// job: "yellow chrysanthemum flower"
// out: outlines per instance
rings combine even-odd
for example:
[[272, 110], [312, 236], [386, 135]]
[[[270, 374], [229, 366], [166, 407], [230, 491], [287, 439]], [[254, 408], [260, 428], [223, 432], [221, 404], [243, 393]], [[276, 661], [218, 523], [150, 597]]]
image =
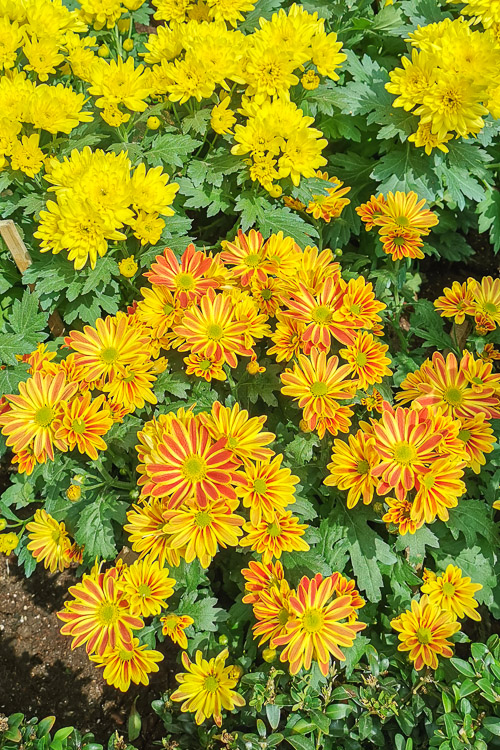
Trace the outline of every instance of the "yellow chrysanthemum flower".
[[466, 616], [479, 622], [481, 618], [477, 611], [478, 603], [473, 596], [484, 587], [480, 584], [471, 583], [471, 578], [463, 576], [460, 567], [449, 564], [444, 573], [427, 580], [421, 588], [422, 593], [428, 594], [430, 603], [454, 614], [457, 618], [462, 619]]

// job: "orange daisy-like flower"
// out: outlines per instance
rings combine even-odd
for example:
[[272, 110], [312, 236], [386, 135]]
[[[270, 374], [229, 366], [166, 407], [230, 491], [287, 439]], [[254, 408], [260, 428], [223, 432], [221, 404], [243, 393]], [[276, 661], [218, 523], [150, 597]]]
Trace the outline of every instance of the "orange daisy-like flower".
[[[468, 354], [461, 361], [460, 366], [454, 354], [450, 352], [446, 358], [439, 352], [434, 352], [431, 361], [424, 362], [420, 370], [422, 381], [416, 386], [419, 393], [418, 397], [412, 396], [418, 405], [432, 408], [439, 407], [444, 413], [460, 419], [472, 418], [476, 414], [483, 413], [486, 418], [500, 418], [500, 400], [494, 395], [496, 387], [486, 387], [479, 393], [472, 387], [466, 376], [463, 364], [469, 364], [472, 355]], [[397, 395], [396, 399], [400, 401], [409, 400], [409, 393], [406, 395], [408, 378], [399, 385], [402, 393]]]
[[169, 569], [161, 566], [158, 561], [150, 558], [145, 557], [136, 561], [125, 570], [121, 579], [121, 585], [128, 600], [131, 613], [142, 617], [147, 617], [159, 614], [161, 610], [167, 607], [166, 601], [174, 592], [175, 579], [169, 577]]
[[304, 351], [305, 347], [303, 336], [306, 327], [305, 323], [290, 317], [278, 311], [276, 315], [277, 321], [275, 331], [270, 337], [274, 344], [274, 346], [267, 350], [267, 354], [275, 356], [278, 362], [285, 361], [289, 361]]
[[452, 644], [447, 639], [460, 630], [460, 625], [453, 614], [431, 603], [425, 594], [418, 603], [414, 599], [411, 603], [411, 610], [408, 610], [392, 620], [391, 625], [398, 633], [398, 637], [401, 642], [398, 647], [399, 651], [408, 651], [410, 660], [414, 663], [414, 668], [418, 671], [425, 666], [436, 669], [438, 665], [438, 655], [449, 658], [453, 655]]
[[16, 358], [20, 361], [27, 363], [29, 365], [28, 374], [33, 374], [36, 372], [40, 372], [44, 374], [56, 374], [57, 370], [57, 365], [51, 361], [57, 357], [57, 352], [48, 351], [46, 343], [38, 343], [36, 350], [29, 354], [26, 354], [22, 356], [16, 355]]
[[348, 433], [351, 426], [351, 418], [353, 415], [353, 410], [346, 406], [341, 406], [337, 404], [334, 410], [334, 415], [329, 417], [317, 417], [315, 416], [308, 421], [304, 420], [308, 426], [308, 430], [312, 431], [315, 429], [320, 439], [322, 439], [327, 431], [335, 437], [339, 432], [344, 433]]
[[295, 594], [290, 594], [289, 605], [292, 617], [286, 625], [286, 633], [275, 637], [273, 642], [279, 646], [285, 646], [280, 658], [281, 662], [290, 661], [290, 674], [297, 674], [302, 667], [309, 671], [313, 659], [317, 661], [321, 672], [324, 676], [328, 675], [331, 655], [340, 660], [345, 660], [345, 656], [340, 647], [352, 647], [356, 634], [367, 626], [362, 622], [340, 622], [351, 617], [355, 611], [352, 605], [350, 595], [336, 597], [335, 585], [338, 577], [337, 572], [324, 579], [319, 573], [311, 579], [304, 576], [301, 580]]
[[118, 568], [112, 568], [102, 573], [96, 567], [90, 575], [84, 574], [82, 581], [69, 588], [69, 592], [75, 599], [65, 602], [65, 609], [57, 613], [58, 618], [65, 623], [61, 629], [61, 634], [72, 636], [72, 649], [85, 645], [88, 655], [95, 652], [101, 657], [108, 649], [121, 648], [129, 651], [132, 647], [132, 631], [144, 627], [143, 619], [130, 614], [128, 602], [118, 580]]
[[372, 475], [372, 469], [379, 464], [380, 459], [375, 447], [374, 438], [361, 430], [354, 435], [349, 435], [347, 443], [342, 440], [335, 440], [330, 462], [327, 467], [330, 473], [323, 482], [328, 486], [335, 486], [342, 490], [348, 490], [347, 505], [349, 509], [354, 508], [362, 497], [364, 505], [369, 504], [372, 500], [375, 489], [379, 480]]
[[309, 551], [309, 546], [302, 538], [308, 526], [299, 523], [298, 518], [293, 516], [291, 511], [286, 511], [281, 514], [276, 513], [271, 521], [263, 519], [259, 524], [255, 525], [248, 521], [242, 528], [248, 534], [240, 540], [240, 546], [247, 546], [262, 556], [263, 563], [270, 563], [273, 557], [279, 559], [284, 551], [288, 552], [295, 551]]
[[172, 642], [178, 644], [183, 649], [187, 649], [188, 643], [184, 630], [194, 623], [194, 619], [186, 615], [178, 615], [174, 613], [170, 613], [159, 620], [162, 624], [162, 634], [169, 637], [172, 641]]
[[334, 177], [329, 178], [327, 172], [323, 173], [319, 171], [316, 176], [333, 184], [334, 187], [326, 189], [326, 194], [322, 195], [313, 195], [313, 201], [310, 201], [305, 211], [310, 214], [316, 219], [321, 219], [327, 223], [332, 219], [338, 218], [345, 207], [350, 204], [350, 200], [344, 197], [352, 189], [349, 187], [342, 187], [344, 183]]
[[178, 296], [165, 286], [154, 286], [150, 289], [145, 287], [139, 289], [144, 299], [138, 302], [136, 310], [137, 319], [144, 325], [151, 329], [152, 338], [161, 339], [172, 326], [180, 321], [183, 313], [183, 309]]
[[474, 315], [475, 312], [473, 288], [471, 284], [465, 282], [461, 284], [457, 281], [454, 281], [451, 288], [448, 287], [444, 288], [442, 296], [435, 300], [434, 305], [436, 309], [440, 312], [441, 317], [453, 317], [456, 324], [461, 325], [464, 321], [466, 315]]
[[479, 355], [482, 360], [486, 362], [491, 362], [500, 360], [500, 351], [496, 350], [494, 344], [490, 343], [486, 343], [482, 351]]
[[163, 516], [163, 508], [160, 500], [152, 498], [149, 502], [142, 505], [133, 505], [131, 511], [127, 512], [128, 524], [124, 524], [124, 529], [129, 535], [129, 541], [133, 551], [138, 553], [142, 557], [148, 555], [150, 560], [158, 559], [160, 567], [164, 567], [165, 563], [177, 568], [180, 562], [179, 550], [171, 548], [171, 535], [165, 531], [166, 522]]
[[280, 308], [283, 302], [282, 301], [288, 290], [288, 286], [286, 282], [279, 278], [268, 276], [264, 281], [256, 280], [252, 280], [251, 285], [251, 295], [258, 305], [259, 310], [272, 318]]
[[[375, 329], [381, 323], [381, 318], [378, 313], [385, 309], [386, 305], [376, 299], [371, 282], [366, 282], [363, 276], [358, 276], [357, 278], [349, 280], [343, 294], [340, 310], [341, 317], [354, 329], [361, 328], [371, 329], [375, 334]], [[350, 344], [351, 340], [344, 343]]]
[[165, 248], [163, 255], [156, 256], [155, 261], [144, 275], [153, 285], [164, 286], [176, 295], [182, 308], [186, 308], [190, 303], [198, 301], [209, 289], [218, 287], [218, 283], [215, 279], [206, 278], [214, 260], [207, 256], [203, 251], [196, 251], [194, 244], [189, 244], [179, 262], [171, 248]]
[[153, 404], [157, 404], [157, 399], [152, 390], [152, 385], [156, 380], [156, 376], [155, 372], [156, 362], [136, 362], [119, 369], [116, 373], [111, 382], [103, 384], [103, 391], [107, 392], [109, 400], [131, 410], [138, 408], [143, 408], [146, 402]]
[[226, 440], [222, 438], [213, 444], [208, 430], [193, 418], [186, 428], [179, 419], [173, 418], [169, 434], [164, 435], [162, 442], [157, 446], [160, 462], [147, 465], [147, 471], [151, 479], [151, 494], [155, 497], [168, 497], [167, 506], [171, 509], [179, 506], [184, 499], [194, 495], [201, 508], [206, 507], [210, 499], [215, 500], [222, 496], [229, 500], [236, 500], [236, 493], [232, 484], [237, 483], [239, 478], [235, 471], [238, 465], [231, 451], [226, 448]]
[[164, 513], [166, 524], [166, 531], [171, 534], [171, 543], [174, 549], [179, 549], [182, 556], [189, 563], [198, 558], [202, 567], [207, 568], [210, 564], [217, 551], [218, 547], [225, 548], [238, 545], [238, 540], [242, 533], [241, 527], [246, 520], [242, 517], [237, 515], [233, 512], [238, 506], [238, 501], [228, 501], [221, 498], [207, 501], [203, 506], [193, 501], [186, 503], [179, 508]]
[[252, 229], [247, 235], [240, 229], [237, 236], [233, 242], [223, 241], [222, 246], [221, 260], [228, 265], [233, 266], [232, 271], [233, 277], [238, 279], [243, 287], [248, 286], [251, 280], [256, 278], [263, 282], [266, 280], [267, 275], [266, 268], [267, 264], [266, 252], [264, 246], [264, 240], [261, 233]]
[[139, 646], [139, 638], [133, 638], [129, 648], [118, 645], [102, 655], [96, 654], [89, 656], [90, 660], [96, 664], [97, 668], [104, 667], [103, 677], [108, 684], [117, 688], [122, 692], [126, 692], [129, 688], [131, 683], [149, 685], [148, 673], [159, 671], [158, 662], [162, 661], [164, 657], [159, 651], [147, 649], [147, 644]]
[[406, 193], [402, 192], [388, 193], [384, 204], [382, 213], [375, 222], [377, 226], [392, 228], [395, 227], [409, 229], [420, 234], [425, 235], [429, 234], [431, 228], [439, 223], [436, 214], [427, 209], [423, 208], [426, 202], [424, 198], [419, 201], [417, 194], [412, 191]]
[[114, 423], [109, 410], [104, 405], [106, 401], [104, 396], [102, 395], [91, 401], [90, 393], [86, 393], [83, 397], [73, 399], [69, 404], [65, 404], [56, 435], [59, 440], [66, 442], [72, 451], [76, 447], [81, 454], [86, 453], [93, 461], [98, 459], [98, 450], [106, 450], [107, 446], [102, 438], [109, 430]]
[[37, 509], [34, 516], [34, 520], [28, 523], [26, 527], [29, 532], [29, 541], [27, 548], [38, 562], [44, 562], [44, 567], [51, 572], [62, 571], [70, 565], [70, 559], [69, 552], [71, 545], [64, 522], [58, 522], [43, 509]]
[[308, 348], [315, 347], [327, 351], [331, 348], [331, 336], [345, 344], [351, 343], [351, 334], [345, 331], [339, 324], [341, 317], [338, 312], [342, 299], [345, 283], [341, 279], [335, 280], [330, 277], [325, 280], [323, 287], [320, 292], [314, 295], [301, 283], [299, 283], [299, 290], [284, 301], [287, 308], [286, 315], [305, 324], [305, 329], [301, 338]]
[[381, 519], [387, 524], [393, 524], [398, 526], [399, 534], [403, 536], [407, 533], [414, 534], [418, 529], [422, 527], [424, 523], [423, 517], [418, 522], [411, 518], [412, 507], [412, 503], [405, 499], [400, 500], [392, 498], [385, 498], [385, 501], [389, 508], [388, 512]]
[[73, 331], [65, 339], [65, 344], [76, 352], [75, 365], [84, 369], [86, 381], [94, 381], [104, 376], [111, 380], [121, 367], [145, 362], [148, 357], [147, 345], [149, 339], [139, 333], [128, 316], [119, 312], [116, 317], [107, 316], [104, 320], [99, 318], [96, 322], [95, 327], [85, 326], [83, 332]]
[[215, 380], [225, 381], [227, 377], [223, 368], [224, 360], [219, 359], [214, 356], [210, 357], [204, 354], [198, 354], [192, 353], [183, 360], [186, 366], [186, 374], [202, 378], [208, 382]]
[[421, 248], [424, 244], [419, 233], [413, 230], [402, 227], [396, 227], [389, 225], [380, 230], [379, 235], [379, 239], [382, 243], [383, 250], [387, 255], [391, 255], [393, 262], [404, 258], [419, 259], [425, 258]]
[[26, 473], [29, 477], [38, 463], [44, 463], [47, 459], [47, 455], [44, 450], [37, 456], [35, 456], [32, 446], [28, 446], [17, 453], [14, 453], [12, 459], [12, 464], [18, 464], [18, 474]]
[[475, 393], [483, 393], [492, 389], [495, 396], [500, 396], [500, 375], [492, 372], [493, 367], [492, 363], [485, 362], [480, 358], [476, 360], [470, 352], [465, 351], [461, 362], [460, 367]]
[[466, 616], [479, 622], [481, 618], [477, 611], [478, 603], [473, 596], [484, 587], [480, 584], [471, 583], [471, 578], [462, 575], [462, 570], [456, 566], [449, 564], [444, 573], [427, 580], [421, 588], [422, 593], [428, 594], [429, 602], [453, 614], [460, 619]]
[[280, 583], [284, 578], [284, 571], [281, 563], [279, 560], [267, 563], [254, 561], [249, 561], [249, 567], [241, 571], [245, 581], [245, 589], [248, 593], [242, 599], [243, 603], [248, 603], [253, 604], [258, 601], [262, 592], [268, 591], [275, 586], [279, 587]]
[[315, 428], [318, 417], [329, 417], [334, 418], [338, 400], [347, 400], [354, 396], [357, 386], [356, 381], [348, 380], [348, 376], [351, 372], [349, 365], [338, 366], [338, 357], [332, 356], [327, 358], [325, 352], [321, 352], [316, 349], [312, 349], [310, 356], [300, 355], [292, 370], [287, 368], [281, 375], [281, 380], [284, 385], [280, 391], [284, 394], [292, 397], [304, 411], [304, 418], [311, 423], [311, 428]]
[[446, 522], [449, 518], [448, 509], [457, 506], [459, 497], [466, 493], [466, 486], [460, 479], [463, 475], [462, 468], [464, 464], [446, 457], [434, 461], [429, 469], [422, 473], [417, 475], [416, 482], [418, 490], [413, 503], [411, 514], [413, 519], [418, 522], [423, 518], [426, 523], [430, 523], [437, 517]]
[[486, 315], [495, 325], [500, 325], [500, 278], [484, 277], [480, 283], [472, 279], [468, 279], [468, 283], [473, 287], [473, 291], [476, 308], [476, 313]]
[[264, 461], [273, 456], [273, 451], [265, 446], [274, 441], [275, 437], [273, 433], [262, 430], [267, 416], [249, 417], [248, 410], [242, 409], [237, 402], [231, 407], [225, 407], [218, 401], [214, 401], [210, 414], [204, 412], [199, 415], [201, 422], [207, 429], [214, 440], [226, 439], [226, 448], [231, 451], [236, 457], [246, 464], [254, 460]]
[[366, 232], [370, 230], [377, 225], [378, 219], [382, 216], [385, 203], [385, 197], [380, 193], [378, 197], [372, 196], [368, 202], [357, 207], [355, 210], [365, 225]]
[[350, 596], [351, 602], [351, 606], [353, 607], [354, 611], [348, 619], [349, 622], [353, 622], [358, 618], [358, 614], [357, 610], [362, 608], [366, 603], [364, 599], [360, 596], [359, 591], [355, 588], [356, 582], [352, 579], [348, 579], [339, 573], [334, 586], [337, 597], [346, 596], [346, 595]]
[[266, 265], [267, 272], [275, 275], [280, 279], [284, 280], [288, 283], [290, 279], [296, 272], [301, 262], [302, 256], [302, 250], [292, 237], [284, 236], [284, 232], [280, 231], [271, 235], [265, 243]]
[[250, 462], [245, 466], [244, 478], [237, 492], [245, 507], [250, 508], [250, 520], [255, 526], [259, 524], [262, 518], [272, 520], [276, 511], [281, 513], [285, 507], [295, 502], [295, 486], [299, 481], [299, 477], [292, 475], [290, 469], [280, 467], [284, 456], [281, 454], [276, 456], [270, 461], [258, 461], [254, 464]]
[[253, 612], [257, 623], [253, 626], [254, 640], [260, 636], [259, 646], [263, 645], [265, 642], [270, 641], [270, 647], [275, 648], [274, 638], [286, 633], [286, 625], [291, 616], [288, 601], [292, 592], [286, 580], [281, 580], [279, 585], [273, 587], [266, 591], [261, 592], [260, 597], [253, 607]]
[[377, 411], [378, 413], [382, 413], [383, 407], [383, 398], [380, 392], [375, 389], [373, 389], [372, 393], [361, 399], [361, 404], [366, 408], [368, 412]]
[[441, 435], [434, 432], [430, 421], [418, 411], [401, 408], [393, 409], [387, 404], [379, 421], [372, 420], [372, 427], [375, 440], [375, 448], [382, 462], [372, 469], [373, 475], [381, 478], [377, 491], [381, 495], [393, 490], [398, 499], [403, 499], [408, 491], [414, 488], [416, 474], [425, 472], [427, 463], [435, 459], [437, 447], [441, 441]]
[[326, 248], [320, 252], [316, 246], [306, 246], [302, 254], [300, 264], [293, 277], [297, 289], [299, 283], [304, 284], [312, 294], [319, 294], [324, 287], [324, 283], [327, 278], [332, 278], [336, 286], [341, 284], [341, 267], [339, 263], [333, 260], [334, 257], [331, 249]]
[[468, 458], [469, 465], [476, 474], [479, 474], [482, 466], [486, 464], [485, 454], [492, 452], [496, 439], [490, 424], [486, 419], [484, 414], [476, 414], [473, 418], [461, 420], [461, 428], [458, 434], [458, 439], [463, 442]]
[[10, 409], [0, 414], [0, 424], [3, 425], [2, 433], [7, 436], [6, 444], [19, 454], [21, 450], [31, 447], [36, 458], [46, 455], [54, 461], [53, 445], [61, 451], [67, 450], [67, 443], [56, 436], [60, 418], [66, 401], [72, 398], [78, 388], [77, 383], [67, 383], [63, 372], [53, 376], [36, 372], [33, 377], [24, 382], [19, 383], [19, 395], [5, 395], [10, 404]]
[[358, 381], [358, 388], [365, 389], [370, 385], [382, 382], [384, 377], [392, 375], [392, 371], [387, 367], [392, 361], [385, 355], [389, 347], [381, 344], [375, 340], [373, 336], [365, 331], [358, 331], [352, 343], [346, 348], [340, 350], [339, 354], [348, 362]]
[[222, 293], [217, 294], [211, 289], [201, 300], [198, 306], [194, 306], [187, 310], [180, 325], [174, 327], [175, 334], [183, 339], [184, 343], [179, 346], [180, 351], [190, 350], [195, 353], [203, 354], [210, 358], [214, 357], [222, 363], [227, 362], [232, 368], [237, 366], [237, 355], [250, 357], [253, 353], [245, 344], [244, 336], [246, 328], [245, 321], [236, 319], [233, 302], [230, 297]]

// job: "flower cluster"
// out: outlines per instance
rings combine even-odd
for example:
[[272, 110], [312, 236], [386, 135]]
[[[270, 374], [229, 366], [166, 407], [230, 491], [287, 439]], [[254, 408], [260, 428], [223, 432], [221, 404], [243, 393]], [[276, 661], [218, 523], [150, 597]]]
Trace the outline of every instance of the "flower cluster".
[[430, 228], [438, 224], [437, 215], [425, 208], [425, 199], [419, 201], [417, 194], [411, 191], [407, 193], [399, 192], [394, 193], [390, 192], [386, 195], [372, 196], [368, 202], [356, 208], [357, 213], [365, 224], [366, 232], [378, 226], [379, 239], [382, 244], [382, 249], [387, 255], [391, 255], [393, 261], [398, 261], [404, 258], [416, 259], [425, 257], [421, 249], [424, 244], [422, 238], [430, 233]]
[[[472, 30], [471, 23], [463, 18], [452, 20], [448, 18], [440, 22], [421, 27], [408, 35], [413, 48], [411, 56], [401, 58], [402, 67], [389, 72], [391, 81], [385, 85], [390, 93], [397, 95], [393, 105], [415, 113], [420, 118], [417, 131], [408, 137], [410, 141], [430, 154], [434, 148], [448, 153], [447, 142], [454, 137], [477, 135], [484, 126], [484, 117], [489, 114], [496, 118], [500, 117], [500, 45], [493, 29], [484, 30]], [[487, 18], [491, 3], [483, 2], [485, 13], [483, 18]], [[478, 6], [480, 2], [468, 4]]]
[[62, 452], [77, 450], [95, 460], [99, 451], [107, 449], [104, 437], [115, 421], [121, 421], [126, 414], [144, 406], [145, 402], [157, 403], [151, 387], [158, 374], [167, 367], [165, 358], [153, 359], [154, 354], [149, 337], [135, 317], [118, 312], [117, 316], [97, 320], [95, 328], [86, 325], [83, 332], [73, 331], [65, 340], [65, 346], [71, 350], [64, 359], [56, 360], [57, 352], [48, 351], [46, 345], [40, 344], [36, 351], [22, 358], [29, 364], [32, 377], [19, 384], [19, 393], [5, 396], [7, 403], [0, 414], [0, 424], [8, 446], [12, 447], [19, 472], [31, 474], [36, 465], [54, 459], [54, 448]]
[[157, 243], [165, 224], [161, 216], [170, 216], [174, 213], [170, 206], [178, 189], [177, 183], [168, 183], [169, 176], [159, 167], [146, 170], [144, 163], [133, 169], [126, 153], [106, 153], [101, 150], [92, 151], [88, 146], [81, 151], [73, 150], [70, 156], [62, 161], [51, 159], [47, 165], [45, 178], [52, 186], [48, 189], [55, 193], [56, 200], [47, 202], [47, 210], [40, 211], [40, 221], [35, 236], [41, 240], [40, 251], [58, 253], [64, 250], [77, 269], [82, 269], [88, 260], [93, 269], [98, 258], [106, 254], [109, 242], [125, 240], [127, 235], [122, 231], [127, 225], [141, 242]]
[[284, 646], [280, 656], [281, 662], [289, 662], [290, 674], [295, 674], [302, 668], [309, 671], [313, 660], [317, 662], [322, 674], [328, 676], [331, 656], [344, 661], [346, 657], [340, 647], [352, 647], [356, 634], [367, 626], [358, 620], [358, 610], [366, 604], [355, 588], [355, 581], [347, 579], [337, 572], [325, 578], [319, 573], [311, 579], [302, 577], [296, 590], [291, 589], [284, 576], [284, 571], [280, 562], [263, 562], [251, 561], [248, 568], [243, 570], [246, 594], [243, 599], [244, 603], [252, 604], [256, 622], [253, 627], [254, 638], [260, 638], [259, 645], [269, 642], [270, 649]]
[[[142, 557], [147, 555], [177, 566], [181, 558], [190, 564], [196, 557], [204, 568], [209, 566], [218, 549], [239, 545], [250, 548], [263, 556], [265, 561], [280, 557], [283, 551], [304, 550], [310, 548], [302, 538], [307, 527], [300, 524], [287, 507], [295, 502], [295, 486], [298, 480], [288, 468], [282, 467], [283, 456], [275, 454], [268, 446], [274, 438], [273, 433], [263, 431], [265, 417], [251, 417], [237, 405], [230, 408], [215, 402], [210, 413], [204, 412], [195, 415], [192, 410], [166, 414], [147, 422], [138, 436], [140, 443], [138, 447], [141, 500], [127, 515], [128, 523], [125, 527], [132, 549]], [[248, 509], [248, 519], [236, 513], [240, 505]]]
[[[477, 333], [483, 335], [495, 330], [497, 325], [500, 325], [500, 279], [489, 276], [484, 278], [479, 282], [471, 278], [461, 284], [457, 281], [453, 282], [452, 287], [445, 288], [442, 295], [433, 303], [442, 317], [453, 318], [457, 325], [463, 324], [467, 315], [473, 317]], [[491, 344], [487, 351], [492, 351], [492, 359], [496, 358]]]
[[401, 384], [396, 402], [411, 403], [411, 408], [393, 407], [384, 401], [380, 419], [370, 419], [370, 423], [361, 423], [361, 428], [345, 442], [336, 439], [325, 484], [347, 491], [347, 506], [352, 508], [362, 499], [365, 504], [371, 503], [375, 493], [382, 497], [394, 492], [395, 497], [385, 499], [389, 509], [382, 520], [397, 525], [401, 534], [413, 533], [425, 523], [432, 523], [436, 517], [447, 521], [449, 509], [455, 507], [466, 490], [462, 477], [467, 466], [477, 473], [485, 462], [484, 454], [490, 452], [495, 439], [488, 419], [500, 418], [500, 375], [492, 374], [492, 365], [465, 352], [459, 364], [451, 352], [446, 359], [437, 351], [418, 371], [409, 374]]
[[449, 658], [453, 655], [452, 644], [448, 639], [461, 629], [458, 620], [467, 616], [475, 620], [481, 620], [476, 610], [479, 605], [473, 596], [483, 587], [479, 584], [471, 583], [471, 578], [463, 576], [460, 568], [449, 564], [444, 573], [438, 575], [426, 569], [424, 576], [424, 583], [421, 588], [423, 595], [419, 601], [412, 599], [411, 608], [392, 620], [391, 625], [398, 633], [398, 637], [401, 642], [398, 647], [399, 651], [407, 652], [417, 671], [425, 666], [435, 670], [438, 666], [438, 656]]

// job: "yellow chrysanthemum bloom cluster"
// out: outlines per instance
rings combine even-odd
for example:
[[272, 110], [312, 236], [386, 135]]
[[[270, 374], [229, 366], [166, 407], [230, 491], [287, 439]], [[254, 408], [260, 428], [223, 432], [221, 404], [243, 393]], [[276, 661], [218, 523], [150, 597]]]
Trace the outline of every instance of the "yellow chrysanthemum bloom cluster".
[[474, 598], [476, 593], [482, 589], [482, 585], [473, 583], [469, 577], [462, 576], [462, 569], [450, 564], [444, 573], [437, 574], [425, 568], [424, 575], [424, 582], [421, 588], [423, 595], [419, 601], [413, 599], [410, 609], [393, 619], [391, 625], [398, 633], [399, 642], [398, 651], [409, 652], [408, 657], [418, 672], [425, 666], [435, 670], [438, 666], [438, 656], [449, 658], [453, 655], [453, 642], [446, 640], [459, 631], [461, 626], [458, 620], [467, 617], [477, 621], [481, 619], [477, 611], [478, 603]]
[[435, 147], [444, 152], [448, 151], [446, 144], [451, 138], [475, 136], [484, 128], [484, 118], [489, 112], [495, 119], [500, 117], [500, 41], [491, 28], [485, 31], [471, 29], [471, 23], [462, 18], [452, 20], [448, 19], [419, 28], [408, 36], [413, 48], [411, 57], [402, 57], [402, 66], [390, 72], [391, 81], [386, 86], [387, 90], [398, 97], [392, 105], [412, 111], [420, 118], [418, 128], [409, 138], [418, 147], [424, 147], [428, 155]]
[[160, 217], [174, 215], [170, 206], [178, 189], [177, 183], [168, 183], [169, 176], [159, 167], [146, 170], [143, 163], [133, 170], [126, 153], [106, 153], [101, 150], [93, 152], [88, 146], [81, 152], [73, 150], [70, 157], [60, 161], [52, 158], [47, 166], [45, 179], [52, 184], [49, 190], [55, 192], [56, 201], [48, 201], [46, 210], [40, 211], [40, 221], [35, 236], [41, 240], [40, 247], [41, 252], [67, 252], [69, 260], [73, 261], [76, 269], [81, 269], [88, 262], [94, 269], [98, 256], [103, 257], [107, 251], [109, 241], [126, 240], [125, 226], [130, 227], [138, 240], [156, 243], [159, 239], [165, 223]]
[[[452, 287], [443, 289], [443, 295], [433, 303], [443, 317], [453, 318], [457, 325], [463, 324], [467, 316], [473, 316], [477, 333], [483, 336], [495, 330], [500, 323], [500, 278], [482, 277], [481, 283], [471, 277], [461, 284], [457, 281], [453, 282]], [[492, 351], [491, 360], [496, 359], [494, 349], [491, 345], [485, 352]]]

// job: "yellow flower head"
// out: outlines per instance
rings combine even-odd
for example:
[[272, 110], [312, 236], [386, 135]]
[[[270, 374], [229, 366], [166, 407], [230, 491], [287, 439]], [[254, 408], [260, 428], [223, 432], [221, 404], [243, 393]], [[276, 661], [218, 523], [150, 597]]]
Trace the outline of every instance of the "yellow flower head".
[[127, 278], [132, 278], [136, 273], [138, 269], [138, 265], [133, 255], [131, 255], [121, 260], [118, 265], [119, 269], [121, 275]]
[[477, 621], [481, 619], [477, 611], [478, 603], [474, 598], [476, 593], [483, 588], [481, 584], [474, 584], [469, 577], [463, 576], [459, 567], [449, 564], [444, 573], [428, 579], [421, 588], [422, 593], [429, 595], [429, 602], [451, 613], [461, 620], [466, 616]]
[[27, 524], [30, 540], [27, 547], [38, 562], [44, 562], [44, 567], [51, 572], [61, 571], [70, 566], [69, 551], [71, 544], [63, 521], [59, 523], [43, 509], [37, 509], [33, 521]]

